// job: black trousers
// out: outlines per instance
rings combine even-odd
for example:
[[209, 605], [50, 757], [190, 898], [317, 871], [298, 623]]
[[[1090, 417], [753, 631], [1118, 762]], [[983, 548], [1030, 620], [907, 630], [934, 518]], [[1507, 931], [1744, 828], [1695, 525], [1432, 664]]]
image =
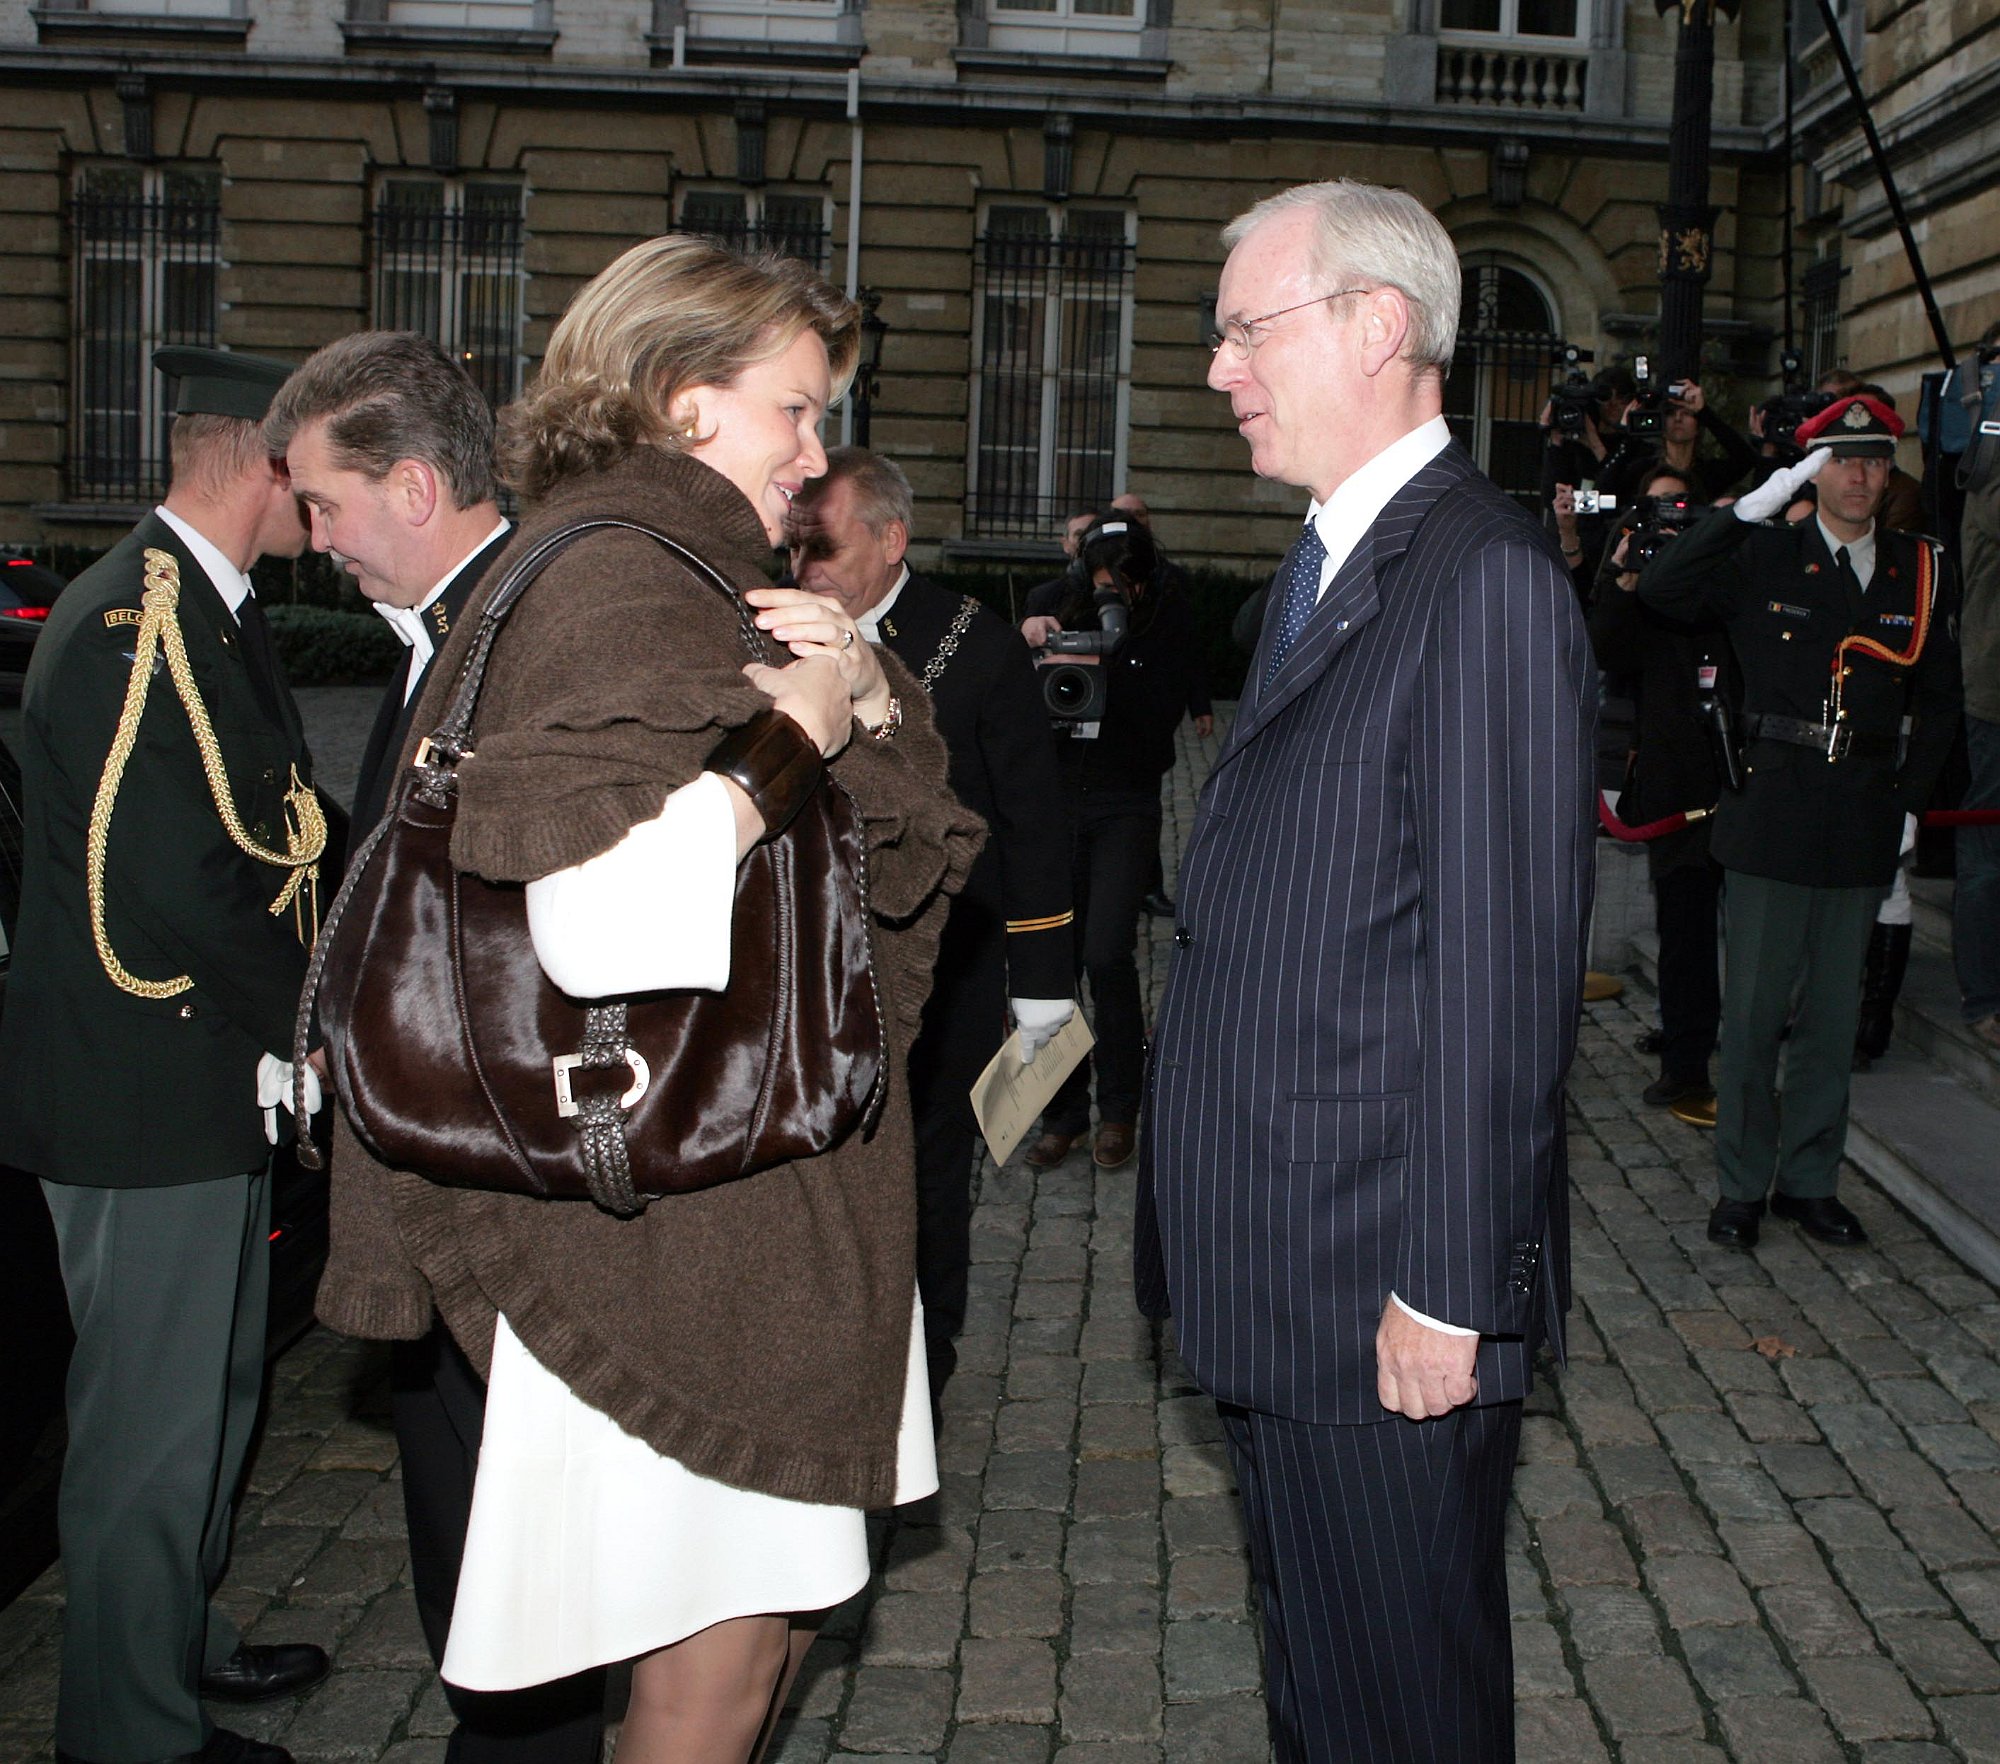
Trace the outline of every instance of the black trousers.
[[1706, 1083], [1720, 1028], [1719, 919], [1722, 867], [1706, 857], [1685, 861], [1655, 875], [1656, 925], [1659, 943], [1658, 992], [1662, 1031], [1661, 1071], [1665, 1078], [1688, 1083]]
[[954, 903], [940, 943], [935, 983], [910, 1060], [910, 1086], [916, 1144], [918, 1289], [923, 1305], [929, 1379], [934, 1410], [956, 1363], [955, 1339], [963, 1327], [967, 1305], [970, 1246], [971, 1189], [978, 1129], [968, 1094], [1007, 1033], [1005, 924], [999, 909], [964, 897]]
[[[433, 1659], [441, 1665], [449, 1632], [470, 1510], [485, 1408], [485, 1385], [441, 1323], [419, 1341], [395, 1344], [392, 1362], [392, 1413], [400, 1450], [412, 1579], [422, 1627]], [[605, 1673], [595, 1669], [541, 1687], [504, 1693], [472, 1692], [446, 1683], [446, 1695], [458, 1723], [446, 1749], [447, 1764], [600, 1764], [604, 1729]]]
[[1420, 1424], [1397, 1419], [1361, 1426], [1319, 1425], [1219, 1404], [1226, 1442], [1240, 1490], [1264, 1625], [1268, 1713], [1279, 1764], [1510, 1764], [1514, 1757], [1512, 1659], [1503, 1534], [1523, 1408], [1516, 1402], [1465, 1408]]
[[1045, 1110], [1042, 1126], [1048, 1130], [1076, 1136], [1088, 1128], [1093, 1071], [1100, 1121], [1130, 1125], [1137, 1123], [1143, 1079], [1145, 1024], [1136, 960], [1137, 924], [1158, 855], [1161, 827], [1158, 784], [1145, 791], [1084, 791], [1074, 797], [1075, 829], [1073, 881], [1078, 973], [1089, 977], [1095, 1048], [1071, 1073]]

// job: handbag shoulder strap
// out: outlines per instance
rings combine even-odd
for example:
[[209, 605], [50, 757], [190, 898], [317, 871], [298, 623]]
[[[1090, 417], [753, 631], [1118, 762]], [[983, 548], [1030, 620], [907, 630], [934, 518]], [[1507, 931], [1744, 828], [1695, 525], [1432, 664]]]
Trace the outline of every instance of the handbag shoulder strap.
[[657, 529], [640, 522], [614, 517], [600, 517], [569, 522], [539, 539], [508, 568], [483, 607], [467, 658], [460, 672], [442, 720], [428, 739], [428, 752], [450, 766], [470, 752], [470, 731], [491, 653], [502, 624], [531, 584], [558, 555], [584, 536], [597, 531], [624, 530], [638, 533], [658, 543], [734, 604], [738, 612], [740, 633], [753, 660], [768, 659], [750, 611], [730, 582], [706, 559]]

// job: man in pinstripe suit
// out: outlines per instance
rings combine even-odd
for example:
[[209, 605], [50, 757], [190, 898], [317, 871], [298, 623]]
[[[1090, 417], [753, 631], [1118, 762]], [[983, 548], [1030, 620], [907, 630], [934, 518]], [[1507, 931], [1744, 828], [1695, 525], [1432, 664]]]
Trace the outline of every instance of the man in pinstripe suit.
[[1347, 182], [1287, 190], [1228, 228], [1211, 386], [1227, 393], [1257, 473], [1311, 492], [1307, 526], [1277, 575], [1238, 720], [1206, 786], [1182, 865], [1176, 960], [1157, 1025], [1135, 1238], [1141, 1306], [1176, 1319], [1181, 1356], [1218, 1405], [1243, 1502], [1264, 1619], [1272, 1737], [1285, 1764], [1483, 1763], [1514, 1758], [1503, 1522], [1534, 1349], [1560, 1340], [1568, 1286], [1562, 1089], [1578, 1022], [1592, 867], [1590, 776], [1596, 676], [1568, 575], [1532, 520], [1478, 472], [1439, 414], [1460, 300], [1460, 270], [1444, 229], [1408, 195]]

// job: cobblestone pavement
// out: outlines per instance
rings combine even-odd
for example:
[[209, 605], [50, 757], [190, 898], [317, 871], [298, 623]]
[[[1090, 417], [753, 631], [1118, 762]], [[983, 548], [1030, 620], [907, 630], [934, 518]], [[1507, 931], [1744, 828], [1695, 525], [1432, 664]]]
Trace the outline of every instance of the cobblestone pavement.
[[[1570, 1365], [1531, 1400], [1509, 1541], [1523, 1764], [2000, 1760], [2000, 1297], [1851, 1170], [1842, 1187], [1874, 1237], [1865, 1251], [1824, 1251], [1780, 1224], [1753, 1255], [1719, 1250], [1702, 1238], [1710, 1181], [1706, 1138], [1637, 1100], [1651, 1072], [1634, 1050], [1651, 1002], [1640, 992], [1590, 1010], [1570, 1091], [1577, 1286]], [[941, 1495], [876, 1526], [879, 1572], [867, 1592], [833, 1616], [804, 1673], [777, 1757], [785, 1764], [1256, 1764], [1265, 1758], [1258, 1657], [1238, 1521], [1212, 1410], [1131, 1306], [1127, 1268], [1132, 1172], [1096, 1173], [1079, 1154], [1053, 1173], [984, 1169], [976, 1217], [973, 1301], [943, 1437]], [[336, 1652], [336, 1674], [310, 1697], [265, 1708], [243, 1725], [280, 1738], [306, 1763], [435, 1764], [447, 1720], [409, 1599], [380, 1351], [318, 1332], [282, 1359], [223, 1598], [257, 1637], [317, 1639]], [[0, 1760], [48, 1757], [62, 1584], [55, 1570], [0, 1617]], [[1167, 844], [1173, 857], [1205, 758], [1190, 747], [1174, 780]], [[1164, 958], [1164, 924], [1143, 930], [1154, 979]]]

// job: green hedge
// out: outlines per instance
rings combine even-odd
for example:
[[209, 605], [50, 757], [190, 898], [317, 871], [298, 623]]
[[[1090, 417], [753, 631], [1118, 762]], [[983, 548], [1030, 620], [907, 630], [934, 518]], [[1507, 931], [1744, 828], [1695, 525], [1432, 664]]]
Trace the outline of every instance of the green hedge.
[[268, 617], [286, 674], [293, 687], [375, 683], [385, 680], [408, 653], [389, 626], [374, 612], [341, 611], [309, 604], [275, 604], [268, 608]]

